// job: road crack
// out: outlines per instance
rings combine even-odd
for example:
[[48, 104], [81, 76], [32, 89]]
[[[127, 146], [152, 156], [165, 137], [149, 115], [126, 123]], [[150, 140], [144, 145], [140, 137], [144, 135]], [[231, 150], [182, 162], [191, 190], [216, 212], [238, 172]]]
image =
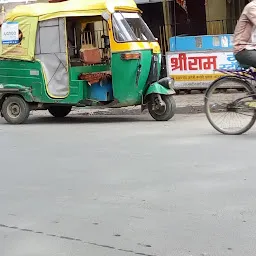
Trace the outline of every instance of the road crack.
[[135, 254], [133, 255], [152, 256], [158, 256], [156, 255], [155, 255], [139, 252], [132, 250], [123, 249], [107, 245], [100, 244], [92, 242], [84, 241], [82, 239], [71, 237], [54, 234], [45, 233], [45, 232], [22, 228], [15, 226], [9, 226], [4, 224], [0, 224], [0, 228], [14, 229], [21, 232], [26, 232], [33, 233], [38, 235], [42, 235], [50, 237], [58, 238], [64, 240], [68, 240], [78, 242], [85, 244], [92, 245], [98, 247], [106, 248], [112, 250], [116, 250], [122, 252], [127, 252]]

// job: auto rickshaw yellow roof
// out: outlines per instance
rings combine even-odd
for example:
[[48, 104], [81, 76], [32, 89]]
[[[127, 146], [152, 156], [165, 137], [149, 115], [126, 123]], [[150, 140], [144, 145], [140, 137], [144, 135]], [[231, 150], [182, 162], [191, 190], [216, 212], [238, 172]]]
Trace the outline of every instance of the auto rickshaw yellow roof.
[[39, 21], [51, 19], [55, 18], [77, 16], [100, 16], [103, 12], [108, 11], [112, 13], [117, 10], [130, 11], [139, 11], [136, 4], [133, 0], [69, 0], [64, 2], [54, 3], [38, 3], [26, 5], [21, 5], [17, 6], [10, 12], [6, 15], [6, 20], [10, 21], [20, 17], [38, 17]]

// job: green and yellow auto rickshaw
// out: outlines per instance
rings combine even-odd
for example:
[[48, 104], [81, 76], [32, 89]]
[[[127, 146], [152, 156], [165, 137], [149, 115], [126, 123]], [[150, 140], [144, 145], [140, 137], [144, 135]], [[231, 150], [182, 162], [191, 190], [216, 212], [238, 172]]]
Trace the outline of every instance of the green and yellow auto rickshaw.
[[8, 13], [4, 22], [1, 26], [0, 57], [0, 106], [1, 114], [8, 123], [15, 124], [25, 123], [31, 110], [47, 110], [55, 117], [66, 117], [74, 107], [118, 108], [128, 106], [141, 105], [142, 110], [148, 107], [149, 112], [154, 119], [160, 121], [166, 121], [174, 117], [176, 104], [173, 98], [173, 81], [169, 78], [159, 79], [161, 64], [161, 54], [159, 44], [141, 17], [141, 13], [133, 0], [69, 0], [64, 2], [52, 3], [40, 3], [18, 6]]

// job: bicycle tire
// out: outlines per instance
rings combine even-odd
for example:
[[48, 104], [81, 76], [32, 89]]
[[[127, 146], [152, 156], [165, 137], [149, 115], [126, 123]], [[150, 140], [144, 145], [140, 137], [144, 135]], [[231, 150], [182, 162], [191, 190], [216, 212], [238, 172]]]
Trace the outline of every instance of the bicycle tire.
[[[219, 128], [214, 122], [211, 117], [209, 110], [209, 98], [212, 92], [219, 86], [225, 82], [234, 82], [241, 85], [243, 87], [251, 94], [255, 93], [255, 91], [251, 85], [250, 86], [249, 82], [236, 76], [224, 76], [214, 81], [208, 88], [205, 94], [204, 110], [207, 118], [209, 122], [212, 126], [215, 129], [219, 132], [226, 135], [240, 135], [246, 132], [251, 129], [251, 128], [254, 124], [256, 120], [256, 111], [254, 111], [254, 113], [250, 122], [244, 127], [240, 130], [235, 132], [231, 132], [225, 131]], [[256, 96], [252, 96], [253, 99], [256, 99]], [[237, 89], [235, 88], [227, 88], [230, 89]]]

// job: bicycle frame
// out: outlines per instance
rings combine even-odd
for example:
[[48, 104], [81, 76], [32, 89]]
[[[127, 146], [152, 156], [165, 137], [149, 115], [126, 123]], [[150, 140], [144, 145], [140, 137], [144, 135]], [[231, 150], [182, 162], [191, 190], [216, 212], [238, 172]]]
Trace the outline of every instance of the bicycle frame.
[[[238, 77], [240, 79], [249, 81], [250, 79], [251, 83], [254, 81], [256, 82], [256, 72], [251, 68], [246, 69], [242, 68], [239, 69], [231, 70], [217, 69], [213, 70], [224, 74], [231, 75]], [[239, 109], [235, 107], [240, 101], [245, 99], [247, 98], [254, 97], [256, 98], [256, 92], [246, 96], [242, 97], [237, 99], [233, 102], [227, 105], [227, 108], [231, 110], [237, 109]], [[251, 108], [256, 109], [256, 103], [256, 99], [255, 100], [251, 100], [244, 102], [243, 106], [245, 106], [251, 109]], [[249, 104], [251, 103], [255, 103], [255, 104], [251, 105]], [[249, 103], [247, 106], [246, 103]]]
[[251, 80], [256, 82], [256, 71], [255, 71], [251, 68], [245, 69], [243, 68], [231, 70], [219, 69], [217, 69], [213, 70], [224, 74], [237, 76], [238, 78], [242, 79]]

